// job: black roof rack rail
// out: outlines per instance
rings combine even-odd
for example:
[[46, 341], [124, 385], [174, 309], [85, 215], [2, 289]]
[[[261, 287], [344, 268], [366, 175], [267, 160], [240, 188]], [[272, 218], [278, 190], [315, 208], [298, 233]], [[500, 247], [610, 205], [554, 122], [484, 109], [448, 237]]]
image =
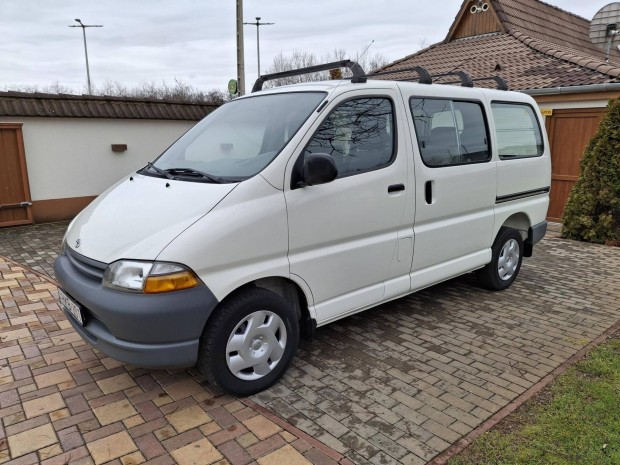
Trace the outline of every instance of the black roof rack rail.
[[[470, 88], [474, 87], [474, 83], [470, 75], [463, 71], [453, 71], [455, 72], [450, 72], [436, 75], [432, 75], [433, 78], [438, 78], [450, 76], [457, 76], [460, 78], [460, 82], [461, 86]], [[442, 84], [455, 84], [459, 83], [459, 81], [455, 81], [451, 82], [447, 82]]]
[[287, 77], [323, 71], [327, 71], [332, 69], [345, 67], [350, 69], [353, 75], [350, 80], [354, 83], [364, 83], [368, 80], [362, 67], [357, 63], [350, 60], [343, 60], [324, 64], [275, 73], [259, 76], [253, 85], [252, 92], [256, 92], [262, 90], [263, 84], [267, 81]]
[[474, 82], [483, 81], [489, 81], [491, 80], [496, 82], [498, 90], [507, 91], [509, 90], [509, 87], [507, 83], [502, 77], [496, 76], [492, 76], [490, 77], [486, 77], [473, 79]]
[[[428, 71], [424, 68], [419, 66], [415, 66], [417, 67], [398, 69], [399, 70], [385, 71], [375, 72], [370, 74], [369, 77], [381, 76], [402, 73], [400, 72], [413, 71], [418, 73], [419, 77], [418, 82], [424, 84], [432, 84], [432, 77]], [[409, 78], [405, 80], [410, 80]]]
[[[435, 75], [431, 75], [426, 68], [419, 66], [415, 67], [398, 69], [399, 70], [382, 71], [369, 74], [368, 77], [385, 76], [409, 71], [413, 71], [417, 73], [419, 77], [417, 82], [423, 84], [433, 84], [433, 79], [450, 76], [456, 76], [460, 78], [460, 81], [443, 82], [438, 84], [460, 84], [464, 87], [474, 87], [475, 82], [484, 81], [495, 81], [499, 90], [510, 90], [505, 80], [498, 76], [478, 78], [473, 79], [470, 75], [463, 71], [456, 71]], [[412, 81], [416, 78], [407, 78], [405, 79], [396, 79], [400, 81]]]

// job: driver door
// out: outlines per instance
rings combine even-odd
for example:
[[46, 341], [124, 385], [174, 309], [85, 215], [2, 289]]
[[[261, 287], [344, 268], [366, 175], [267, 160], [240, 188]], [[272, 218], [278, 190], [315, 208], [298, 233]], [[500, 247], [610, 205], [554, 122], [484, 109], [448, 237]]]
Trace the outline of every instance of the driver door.
[[327, 153], [333, 157], [338, 168], [338, 178], [324, 185], [300, 187], [288, 185], [285, 189], [289, 226], [289, 251], [290, 271], [304, 280], [311, 290], [318, 321], [321, 324], [381, 301], [385, 294], [385, 280], [390, 276], [403, 276], [403, 285], [408, 292], [411, 251], [404, 251], [401, 263], [396, 260], [398, 237], [410, 237], [406, 244], [412, 244], [412, 228], [402, 225], [407, 199], [408, 167], [404, 128], [400, 127], [403, 112], [398, 93], [382, 90], [369, 98], [367, 88], [362, 96], [362, 92], [346, 93], [332, 103], [325, 117], [315, 125], [313, 134], [296, 160], [288, 165], [303, 163], [303, 156], [310, 153]]

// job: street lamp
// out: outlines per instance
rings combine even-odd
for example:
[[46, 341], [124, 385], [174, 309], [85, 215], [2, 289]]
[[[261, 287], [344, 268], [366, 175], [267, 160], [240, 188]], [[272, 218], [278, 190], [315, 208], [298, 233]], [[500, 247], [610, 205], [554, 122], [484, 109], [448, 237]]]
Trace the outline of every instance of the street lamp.
[[245, 22], [242, 24], [247, 25], [255, 25], [257, 28], [257, 51], [258, 73], [258, 77], [260, 77], [260, 55], [259, 34], [259, 27], [263, 25], [272, 25], [276, 23], [261, 23], [260, 21], [261, 17], [256, 17], [256, 22]]
[[86, 25], [81, 22], [81, 20], [76, 18], [75, 21], [80, 25], [71, 25], [67, 27], [81, 27], [83, 32], [83, 36], [85, 55], [86, 62], [87, 80], [88, 89], [89, 95], [92, 95], [91, 80], [90, 78], [89, 65], [86, 39], [85, 30], [88, 27], [103, 27], [103, 25]]

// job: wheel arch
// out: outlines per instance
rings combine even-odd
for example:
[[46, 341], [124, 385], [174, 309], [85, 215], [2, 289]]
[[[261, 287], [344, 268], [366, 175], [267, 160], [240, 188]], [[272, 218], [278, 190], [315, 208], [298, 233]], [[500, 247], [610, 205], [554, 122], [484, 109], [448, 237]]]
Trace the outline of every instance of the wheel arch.
[[530, 217], [524, 212], [519, 212], [511, 215], [504, 220], [502, 224], [500, 224], [495, 234], [494, 239], [498, 235], [502, 227], [505, 227], [513, 229], [518, 230], [524, 240], [528, 237], [528, 230], [532, 225]]
[[[276, 294], [288, 302], [293, 308], [297, 315], [300, 327], [301, 335], [307, 339], [311, 339], [316, 328], [316, 319], [313, 315], [310, 308], [311, 296], [307, 296], [303, 286], [292, 279], [281, 276], [259, 277], [240, 286], [233, 290], [220, 301], [223, 302], [235, 295], [242, 292], [246, 289], [254, 287], [264, 288]], [[209, 317], [205, 325], [205, 328], [217, 312], [217, 307]]]

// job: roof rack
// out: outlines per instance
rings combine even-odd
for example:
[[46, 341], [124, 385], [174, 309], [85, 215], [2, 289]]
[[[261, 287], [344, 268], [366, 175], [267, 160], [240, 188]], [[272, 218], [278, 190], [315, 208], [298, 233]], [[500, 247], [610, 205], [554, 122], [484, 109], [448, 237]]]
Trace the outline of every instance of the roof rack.
[[[419, 77], [418, 82], [424, 84], [432, 84], [432, 77], [428, 71], [425, 68], [418, 66], [414, 67], [390, 71], [383, 71], [379, 72], [371, 73], [370, 77], [388, 75], [395, 74], [407, 71], [413, 71], [418, 73]], [[403, 81], [409, 81], [410, 79], [408, 78]]]
[[259, 76], [259, 77], [255, 82], [251, 92], [256, 92], [262, 90], [263, 84], [267, 81], [292, 76], [315, 73], [313, 72], [327, 71], [332, 69], [345, 67], [350, 69], [353, 74], [350, 80], [354, 83], [364, 83], [367, 81], [367, 77], [362, 67], [358, 63], [348, 60], [340, 61], [297, 69]]
[[499, 90], [508, 91], [509, 87], [506, 81], [502, 78], [498, 76], [493, 76], [489, 77], [486, 77], [473, 79], [474, 82], [485, 81], [494, 80], [497, 84], [497, 89]]
[[[350, 79], [354, 83], [365, 83], [369, 77], [384, 76], [410, 71], [416, 72], [419, 76], [416, 82], [429, 85], [433, 83], [433, 79], [451, 76], [459, 77], [459, 81], [443, 82], [439, 84], [456, 84], [460, 83], [462, 87], [474, 87], [475, 82], [486, 81], [495, 81], [498, 90], [510, 90], [505, 80], [498, 76], [485, 77], [472, 79], [470, 75], [463, 71], [456, 71], [435, 75], [431, 75], [426, 68], [419, 66], [395, 70], [375, 72], [367, 75], [359, 64], [350, 60], [344, 60], [325, 64], [307, 67], [260, 76], [255, 82], [251, 92], [256, 92], [262, 90], [263, 85], [266, 81], [323, 71], [327, 71], [332, 69], [345, 67], [350, 69], [353, 75]], [[412, 81], [412, 78], [395, 79], [401, 81]]]
[[[487, 77], [472, 79], [470, 75], [463, 71], [455, 71], [436, 75], [432, 75], [424, 68], [420, 66], [388, 71], [383, 71], [372, 73], [368, 77], [382, 76], [401, 73], [403, 72], [412, 71], [417, 73], [419, 77], [416, 82], [423, 84], [433, 84], [433, 79], [450, 76], [456, 76], [461, 80], [457, 81], [443, 82], [439, 84], [456, 84], [460, 83], [462, 87], [474, 87], [475, 82], [486, 81], [495, 81], [498, 90], [510, 90], [505, 80], [498, 76]], [[400, 81], [412, 81], [412, 78], [406, 78], [404, 79], [396, 79]]]

